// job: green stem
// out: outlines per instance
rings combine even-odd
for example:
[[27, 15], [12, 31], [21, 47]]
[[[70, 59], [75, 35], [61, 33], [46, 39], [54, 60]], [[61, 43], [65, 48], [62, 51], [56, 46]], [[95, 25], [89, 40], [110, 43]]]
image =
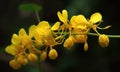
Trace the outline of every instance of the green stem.
[[[107, 35], [108, 37], [113, 38], [120, 38], [120, 35]], [[88, 35], [96, 36], [100, 36], [98, 34], [94, 33], [88, 33]]]
[[36, 10], [35, 12], [38, 22], [40, 22], [40, 19], [38, 11]]

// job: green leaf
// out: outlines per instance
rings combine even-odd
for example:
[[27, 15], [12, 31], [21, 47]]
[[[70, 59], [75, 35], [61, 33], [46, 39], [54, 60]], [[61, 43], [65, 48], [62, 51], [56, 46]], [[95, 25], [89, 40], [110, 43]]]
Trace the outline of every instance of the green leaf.
[[39, 5], [34, 3], [24, 3], [26, 4], [22, 4], [19, 6], [19, 10], [24, 11], [30, 11], [31, 12], [38, 11], [42, 10], [42, 6]]

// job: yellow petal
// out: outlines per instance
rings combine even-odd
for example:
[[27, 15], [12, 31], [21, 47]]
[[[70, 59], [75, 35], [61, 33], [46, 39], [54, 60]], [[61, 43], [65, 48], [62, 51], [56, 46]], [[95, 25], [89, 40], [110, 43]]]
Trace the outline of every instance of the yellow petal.
[[60, 22], [56, 22], [51, 28], [51, 30], [58, 30], [58, 29], [60, 26]]
[[76, 22], [81, 23], [87, 23], [87, 21], [84, 15], [78, 15], [76, 18]]
[[37, 26], [33, 25], [29, 27], [29, 36], [31, 39], [34, 35], [36, 27]]
[[44, 21], [40, 22], [36, 28], [36, 32], [37, 32], [39, 36], [46, 36], [50, 34], [50, 27], [51, 27], [49, 23], [47, 21]]
[[24, 28], [21, 28], [19, 32], [19, 36], [22, 37], [23, 36], [27, 36], [27, 34]]
[[95, 12], [97, 13], [92, 14], [90, 18], [90, 22], [95, 23], [96, 23], [102, 20], [102, 16], [99, 12]]
[[11, 46], [7, 46], [5, 49], [6, 52], [12, 55], [15, 55], [15, 50], [16, 52], [15, 45], [9, 45]]
[[73, 16], [70, 21], [73, 27], [75, 27], [79, 25], [80, 24], [84, 24], [85, 23], [86, 25], [87, 21], [84, 15], [76, 15], [78, 16]]
[[60, 20], [61, 21], [64, 23], [65, 22], [62, 14], [58, 11], [57, 13], [58, 17]]
[[71, 23], [72, 27], [76, 28], [78, 24], [77, 24], [75, 20], [76, 18], [76, 16], [72, 16], [71, 20], [70, 21], [70, 25]]
[[41, 21], [38, 25], [39, 28], [45, 29], [49, 29], [50, 27], [49, 23], [46, 21]]
[[11, 40], [12, 44], [18, 44], [20, 41], [20, 39], [17, 34], [13, 34], [12, 39]]
[[68, 14], [67, 10], [62, 10], [63, 16], [66, 20], [66, 22], [68, 18]]
[[62, 13], [59, 11], [57, 13], [58, 17], [60, 20], [61, 21], [66, 24], [68, 19], [68, 15], [67, 10], [63, 10]]

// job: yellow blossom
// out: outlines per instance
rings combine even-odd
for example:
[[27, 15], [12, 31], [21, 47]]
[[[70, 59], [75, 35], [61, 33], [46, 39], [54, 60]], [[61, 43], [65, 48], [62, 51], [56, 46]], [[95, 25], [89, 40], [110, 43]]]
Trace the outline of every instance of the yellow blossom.
[[8, 53], [13, 55], [18, 54], [21, 52], [24, 52], [25, 48], [27, 48], [31, 46], [31, 41], [29, 37], [26, 33], [24, 29], [22, 28], [21, 28], [18, 35], [17, 34], [13, 34], [11, 41], [13, 43], [11, 45], [6, 47], [5, 51]]
[[[84, 15], [81, 14], [79, 15], [73, 16], [70, 21], [71, 22], [72, 27], [76, 29], [77, 28], [80, 29], [82, 32], [87, 34], [90, 29], [93, 28], [93, 30], [98, 33], [96, 29], [97, 28], [97, 25], [95, 23], [101, 22], [102, 21], [102, 15], [99, 12], [94, 13], [91, 15], [90, 20], [87, 20]], [[96, 27], [95, 26], [96, 26]]]

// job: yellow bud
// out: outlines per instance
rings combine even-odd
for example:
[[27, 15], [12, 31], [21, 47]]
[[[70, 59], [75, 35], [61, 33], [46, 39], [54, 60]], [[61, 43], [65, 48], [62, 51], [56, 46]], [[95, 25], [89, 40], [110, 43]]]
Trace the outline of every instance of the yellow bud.
[[55, 44], [55, 39], [53, 37], [49, 36], [45, 39], [47, 40], [45, 41], [47, 45], [52, 46], [56, 45]]
[[51, 60], [53, 60], [57, 58], [58, 56], [58, 54], [56, 50], [54, 49], [50, 49], [49, 54], [48, 55]]
[[76, 43], [84, 43], [86, 41], [87, 37], [87, 35], [76, 35], [75, 38]]
[[88, 49], [88, 43], [86, 41], [84, 44], [84, 51], [87, 51]]
[[70, 49], [74, 44], [75, 40], [73, 36], [69, 36], [65, 41], [64, 43], [64, 47]]
[[40, 60], [43, 61], [45, 60], [47, 56], [47, 52], [43, 51], [40, 56]]
[[37, 61], [37, 56], [35, 54], [31, 53], [29, 54], [28, 55], [28, 59], [30, 62], [34, 62]]
[[103, 34], [101, 34], [100, 36], [99, 34], [98, 42], [101, 47], [107, 47], [109, 44], [109, 39], [107, 35]]
[[17, 62], [18, 62], [23, 65], [25, 65], [29, 62], [28, 61], [26, 57], [22, 55], [21, 55], [17, 58]]
[[20, 68], [21, 68], [21, 64], [14, 59], [10, 61], [9, 64], [12, 68], [16, 70]]

